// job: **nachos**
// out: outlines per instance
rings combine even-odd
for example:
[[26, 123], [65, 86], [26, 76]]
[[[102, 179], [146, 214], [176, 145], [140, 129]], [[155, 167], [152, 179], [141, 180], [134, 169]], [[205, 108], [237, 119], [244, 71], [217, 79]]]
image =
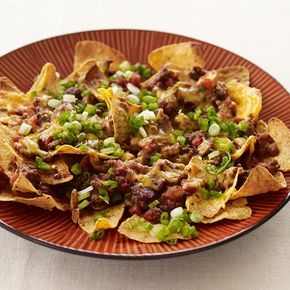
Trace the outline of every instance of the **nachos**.
[[0, 78], [0, 190], [0, 202], [17, 202], [50, 210], [70, 211], [73, 222], [95, 240], [101, 239], [107, 229], [118, 228], [119, 233], [131, 239], [146, 243], [166, 242], [170, 244], [183, 240], [199, 237], [198, 226], [228, 219], [237, 221], [250, 218], [253, 212], [247, 204], [247, 197], [265, 193], [271, 194], [287, 186], [283, 173], [290, 170], [290, 131], [280, 119], [272, 118], [267, 123], [258, 119], [262, 104], [262, 95], [259, 89], [250, 86], [250, 74], [247, 68], [240, 65], [206, 70], [202, 46], [195, 42], [178, 43], [157, 48], [148, 55], [148, 65], [137, 63], [132, 65], [121, 52], [103, 43], [96, 41], [81, 41], [76, 44], [73, 73], [61, 77], [52, 63], [45, 64], [28, 92], [22, 92], [6, 77]]

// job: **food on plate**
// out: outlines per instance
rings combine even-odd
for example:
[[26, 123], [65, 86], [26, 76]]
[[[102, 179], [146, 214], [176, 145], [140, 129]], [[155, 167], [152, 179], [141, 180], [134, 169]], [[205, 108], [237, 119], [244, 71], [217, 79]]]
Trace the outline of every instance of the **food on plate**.
[[197, 239], [199, 225], [216, 223], [226, 219], [236, 222], [250, 218], [253, 213], [247, 197], [260, 194], [272, 194], [287, 186], [283, 172], [290, 171], [290, 131], [282, 121], [274, 117], [266, 122], [258, 119], [262, 106], [262, 94], [259, 89], [250, 86], [250, 73], [246, 67], [238, 65], [206, 70], [202, 46], [195, 42], [176, 43], [157, 48], [148, 55], [148, 65], [139, 63], [131, 64], [121, 52], [103, 43], [91, 40], [78, 42], [75, 48], [73, 72], [61, 77], [52, 63], [45, 64], [28, 92], [23, 92], [6, 77], [0, 77], [0, 191], [0, 202], [16, 202], [49, 210], [71, 211], [71, 220], [94, 240], [105, 239], [106, 230], [117, 228], [119, 233], [128, 238], [144, 243], [155, 243], [166, 242], [172, 246], [180, 240]]

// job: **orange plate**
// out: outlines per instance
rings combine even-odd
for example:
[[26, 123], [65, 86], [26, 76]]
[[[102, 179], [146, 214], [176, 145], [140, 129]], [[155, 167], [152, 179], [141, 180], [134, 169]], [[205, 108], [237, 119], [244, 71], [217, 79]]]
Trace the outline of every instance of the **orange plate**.
[[[200, 238], [188, 241], [182, 241], [173, 246], [165, 244], [144, 244], [130, 240], [118, 234], [116, 230], [109, 230], [100, 242], [90, 240], [80, 228], [71, 222], [69, 214], [56, 211], [50, 212], [41, 209], [9, 202], [0, 202], [0, 225], [10, 231], [22, 237], [42, 245], [67, 252], [89, 256], [113, 258], [159, 258], [193, 253], [219, 245], [241, 236], [256, 228], [269, 219], [283, 207], [290, 198], [288, 189], [249, 198], [249, 204], [253, 211], [253, 216], [249, 219], [242, 221], [223, 221], [210, 225], [202, 225], [197, 227], [200, 233]], [[0, 75], [7, 76], [21, 89], [25, 91], [29, 89], [35, 76], [39, 73], [42, 66], [48, 61], [54, 63], [62, 76], [66, 76], [72, 71], [73, 53], [75, 43], [80, 40], [96, 40], [104, 42], [124, 53], [132, 63], [139, 62], [146, 62], [147, 55], [153, 49], [167, 44], [191, 40], [197, 41], [188, 37], [162, 32], [138, 30], [98, 30], [65, 35], [40, 41], [18, 49], [0, 58]], [[251, 72], [251, 84], [261, 90], [263, 95], [263, 108], [260, 116], [265, 120], [275, 116], [281, 119], [290, 127], [290, 117], [289, 94], [275, 79], [254, 64], [231, 52], [208, 43], [200, 41], [204, 49], [207, 64], [205, 68], [210, 69], [231, 65], [245, 65]], [[286, 174], [288, 188], [290, 184], [290, 174]]]

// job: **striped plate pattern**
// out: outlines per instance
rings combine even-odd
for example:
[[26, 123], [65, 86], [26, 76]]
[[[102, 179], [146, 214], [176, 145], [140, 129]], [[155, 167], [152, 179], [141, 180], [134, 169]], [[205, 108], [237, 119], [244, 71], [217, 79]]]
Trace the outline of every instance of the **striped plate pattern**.
[[[213, 225], [199, 226], [200, 238], [195, 240], [183, 241], [174, 246], [170, 246], [166, 244], [144, 244], [130, 240], [120, 235], [114, 230], [108, 231], [102, 241], [96, 242], [90, 240], [82, 230], [71, 222], [69, 214], [56, 211], [49, 212], [38, 208], [7, 202], [0, 203], [0, 225], [9, 230], [23, 237], [52, 248], [79, 254], [103, 257], [132, 258], [143, 258], [164, 257], [195, 252], [215, 246], [238, 237], [246, 233], [260, 225], [275, 214], [290, 198], [288, 189], [249, 198], [249, 204], [253, 211], [253, 215], [250, 219], [243, 221], [222, 221]], [[99, 40], [123, 52], [131, 62], [146, 62], [147, 55], [151, 50], [166, 44], [196, 39], [183, 36], [161, 32], [138, 30], [98, 30], [65, 35], [48, 39], [34, 43], [16, 50], [0, 58], [0, 75], [7, 76], [21, 89], [25, 91], [29, 89], [34, 78], [46, 62], [54, 63], [62, 77], [66, 76], [72, 71], [73, 53], [75, 43], [80, 40]], [[263, 108], [260, 117], [266, 120], [273, 116], [280, 118], [290, 127], [290, 106], [284, 106], [289, 103], [289, 94], [277, 81], [264, 71], [252, 63], [233, 53], [221, 48], [205, 42], [199, 41], [203, 46], [207, 63], [206, 68], [211, 69], [229, 65], [244, 65], [251, 71], [251, 85], [259, 88], [263, 95]], [[290, 174], [286, 174], [287, 185], [290, 186]]]

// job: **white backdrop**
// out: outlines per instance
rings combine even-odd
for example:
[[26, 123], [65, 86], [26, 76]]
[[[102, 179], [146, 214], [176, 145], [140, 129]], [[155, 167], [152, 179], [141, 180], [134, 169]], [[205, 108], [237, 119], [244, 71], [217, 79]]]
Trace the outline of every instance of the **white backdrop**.
[[[289, 29], [290, 25], [290, 0], [239, 1], [221, 0], [202, 0], [198, 1], [182, 0], [149, 0], [145, 1], [121, 0], [117, 1], [109, 0], [86, 1], [82, 0], [51, 0], [47, 1], [33, 0], [0, 0], [0, 56], [25, 44], [55, 35], [86, 30], [109, 28], [140, 28], [165, 31], [187, 35], [221, 46], [239, 54], [265, 69], [289, 89], [290, 45]], [[146, 261], [118, 261], [97, 259], [75, 256], [48, 249], [31, 243], [0, 229], [0, 289], [72, 289], [141, 289], [184, 289], [290, 289], [290, 206], [288, 205], [270, 221], [254, 232], [221, 247], [197, 254], [173, 259]]]

